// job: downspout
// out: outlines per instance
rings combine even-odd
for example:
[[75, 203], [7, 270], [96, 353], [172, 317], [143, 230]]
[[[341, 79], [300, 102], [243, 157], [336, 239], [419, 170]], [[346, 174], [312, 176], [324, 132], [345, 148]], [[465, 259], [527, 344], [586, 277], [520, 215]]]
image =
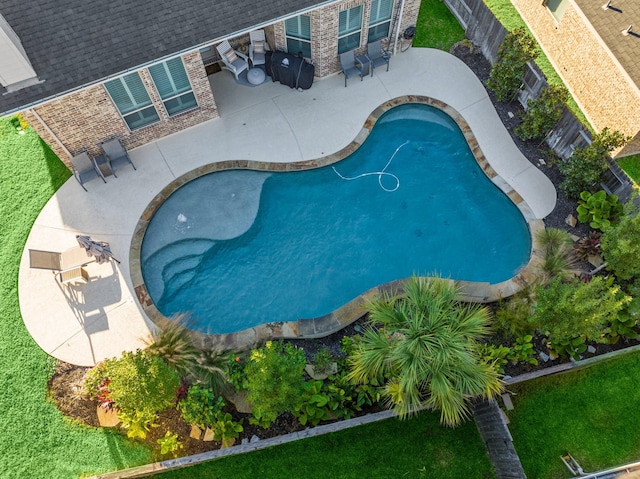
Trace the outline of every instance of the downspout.
[[401, 0], [401, 4], [400, 8], [399, 17], [397, 24], [396, 35], [395, 34], [394, 49], [393, 54], [396, 55], [397, 51], [398, 42], [403, 15], [403, 11], [405, 3], [405, 0]]
[[36, 109], [29, 109], [28, 112], [33, 114], [36, 117], [43, 128], [53, 137], [60, 148], [71, 158], [72, 156], [70, 152], [59, 139], [35, 110]]

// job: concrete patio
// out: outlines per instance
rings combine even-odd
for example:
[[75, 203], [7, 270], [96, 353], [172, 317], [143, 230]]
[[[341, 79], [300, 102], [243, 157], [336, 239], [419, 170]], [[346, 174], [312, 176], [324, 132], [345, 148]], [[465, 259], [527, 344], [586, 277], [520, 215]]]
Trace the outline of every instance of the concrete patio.
[[[273, 162], [284, 162], [314, 159], [340, 150], [355, 138], [369, 114], [381, 103], [402, 95], [423, 95], [445, 102], [462, 114], [470, 126], [492, 168], [521, 195], [538, 218], [544, 218], [555, 207], [556, 193], [551, 182], [520, 153], [500, 121], [483, 86], [469, 69], [458, 59], [442, 51], [427, 49], [412, 49], [392, 57], [389, 73], [379, 68], [373, 77], [350, 79], [346, 89], [341, 74], [314, 83], [310, 90], [299, 92], [277, 83], [269, 82], [254, 88], [237, 85], [229, 72], [223, 71], [209, 77], [221, 117], [130, 151], [137, 172], [128, 167], [118, 171], [118, 178], [108, 177], [107, 182], [93, 181], [87, 184], [87, 194], [72, 177], [53, 196], [36, 220], [23, 253], [19, 277], [19, 293], [21, 312], [26, 326], [38, 345], [50, 355], [73, 364], [91, 366], [102, 359], [119, 355], [123, 351], [143, 347], [153, 325], [143, 312], [135, 297], [129, 271], [129, 249], [134, 229], [144, 209], [160, 190], [177, 177], [197, 167], [214, 162], [243, 159]], [[75, 234], [85, 234], [110, 243], [115, 256], [122, 263], [90, 264], [86, 267], [92, 280], [85, 284], [60, 286], [50, 271], [29, 268], [28, 248], [61, 251], [76, 246]]]

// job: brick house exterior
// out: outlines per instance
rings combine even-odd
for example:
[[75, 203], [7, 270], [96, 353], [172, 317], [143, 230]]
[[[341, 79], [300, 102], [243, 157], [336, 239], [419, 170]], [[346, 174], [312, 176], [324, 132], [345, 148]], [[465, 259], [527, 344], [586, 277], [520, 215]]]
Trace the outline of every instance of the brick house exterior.
[[[97, 72], [83, 84], [73, 84], [65, 78], [57, 78], [62, 86], [50, 92], [36, 90], [52, 89], [53, 83], [47, 84], [46, 72], [40, 73], [37, 61], [33, 66], [40, 82], [14, 92], [8, 91], [0, 99], [0, 114], [20, 113], [50, 146], [62, 160], [70, 166], [70, 157], [85, 149], [94, 155], [102, 153], [97, 144], [108, 137], [119, 136], [128, 148], [133, 148], [219, 116], [215, 99], [216, 92], [211, 89], [201, 51], [215, 52], [215, 45], [226, 39], [234, 46], [241, 40], [246, 44], [248, 40], [248, 32], [256, 28], [263, 28], [272, 49], [286, 50], [285, 20], [301, 14], [309, 15], [311, 26], [311, 55], [315, 68], [316, 79], [339, 73], [338, 50], [339, 12], [362, 4], [363, 9], [360, 45], [356, 50], [357, 55], [366, 52], [367, 36], [371, 6], [375, 0], [341, 0], [311, 5], [302, 10], [292, 8], [300, 2], [291, 2], [291, 13], [282, 12], [273, 20], [267, 19], [276, 12], [265, 12], [261, 23], [245, 24], [242, 29], [235, 29], [231, 22], [227, 28], [232, 34], [212, 35], [210, 41], [198, 42], [194, 38], [181, 40], [171, 35], [172, 20], [156, 20], [153, 25], [156, 38], [166, 41], [166, 37], [174, 40], [177, 52], [149, 59], [149, 55], [143, 44], [145, 37], [130, 40], [136, 44], [122, 44], [121, 49], [138, 49], [138, 57], [148, 61], [129, 64], [119, 62], [117, 70]], [[159, 119], [140, 128], [130, 130], [104, 84], [134, 72], [138, 73]], [[181, 58], [198, 106], [170, 117], [148, 69], [154, 65], [177, 57]], [[396, 33], [401, 32], [409, 25], [415, 25], [420, 4], [419, 0], [394, 0], [390, 25], [395, 29], [383, 43], [392, 49]], [[8, 12], [0, 11], [7, 19], [24, 45], [26, 54], [30, 57], [29, 45], [37, 46], [33, 38], [21, 36], [20, 24], [24, 19], [18, 16], [14, 22]], [[201, 16], [214, 15], [217, 21], [224, 23], [222, 17], [209, 9], [197, 9], [202, 0], [188, 0], [194, 7], [194, 14], [200, 22], [208, 19]], [[88, 50], [75, 52], [78, 57], [91, 56], [94, 45], [88, 42]], [[91, 39], [98, 47], [102, 37], [97, 35]], [[137, 24], [128, 26], [128, 32], [136, 31]], [[62, 60], [59, 68], [69, 68]], [[185, 48], [185, 42], [189, 40], [193, 43]], [[184, 33], [192, 36], [192, 28]], [[158, 31], [163, 25], [167, 32]], [[25, 98], [20, 106], [20, 96]], [[64, 0], [72, 3], [80, 0]], [[173, 48], [167, 45], [165, 52]], [[231, 5], [239, 4], [230, 0]], [[153, 37], [148, 40], [153, 45]], [[218, 74], [231, 74], [224, 71]], [[403, 13], [399, 19], [400, 9]]]
[[560, 0], [533, 2], [529, 0], [511, 0], [594, 128], [598, 132], [607, 127], [613, 130], [618, 130], [634, 139], [621, 150], [615, 153], [619, 156], [640, 153], [640, 54], [640, 35], [633, 32], [623, 33], [631, 24], [640, 26], [640, 3], [636, 0], [614, 0], [609, 4], [604, 0]]

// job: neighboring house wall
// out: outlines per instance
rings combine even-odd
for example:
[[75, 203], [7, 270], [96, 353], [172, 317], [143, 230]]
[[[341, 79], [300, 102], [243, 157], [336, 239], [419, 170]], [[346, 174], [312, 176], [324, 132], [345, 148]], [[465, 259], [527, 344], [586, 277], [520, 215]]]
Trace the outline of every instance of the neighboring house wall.
[[[137, 130], [130, 132], [103, 85], [95, 85], [61, 98], [35, 107], [35, 111], [63, 145], [73, 155], [84, 149], [95, 155], [102, 153], [101, 149], [97, 146], [98, 142], [115, 135], [119, 136], [128, 148], [133, 148], [218, 116], [217, 109], [200, 55], [197, 51], [183, 56], [185, 68], [198, 102], [198, 108], [170, 118], [146, 68], [139, 71], [143, 82], [160, 117], [160, 121]], [[70, 166], [69, 156], [35, 115], [29, 110], [21, 112], [27, 121], [52, 148], [64, 163]]]
[[[637, 137], [640, 130], [640, 91], [621, 69], [618, 64], [603, 44], [590, 25], [570, 1], [558, 23], [541, 2], [532, 2], [528, 0], [511, 0], [551, 61], [594, 128], [598, 132], [607, 126], [612, 130], [618, 130], [632, 137]], [[625, 148], [625, 154], [634, 151], [640, 151], [640, 139], [636, 138], [634, 142]]]

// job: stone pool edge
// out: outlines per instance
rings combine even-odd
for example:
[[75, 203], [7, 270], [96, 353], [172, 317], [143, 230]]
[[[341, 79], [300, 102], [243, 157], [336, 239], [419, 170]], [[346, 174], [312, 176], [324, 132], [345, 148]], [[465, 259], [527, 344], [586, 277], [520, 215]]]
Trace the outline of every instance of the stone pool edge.
[[[477, 162], [487, 177], [517, 206], [527, 223], [531, 238], [531, 255], [528, 263], [511, 279], [496, 284], [451, 280], [459, 290], [459, 299], [463, 301], [483, 303], [495, 301], [513, 295], [535, 280], [536, 274], [543, 260], [542, 250], [537, 240], [537, 233], [545, 228], [543, 221], [535, 217], [530, 207], [508, 182], [498, 175], [484, 155], [469, 125], [459, 112], [446, 103], [430, 97], [406, 94], [383, 103], [370, 114], [360, 131], [352, 142], [337, 152], [320, 158], [288, 163], [278, 163], [249, 160], [228, 160], [208, 164], [190, 171], [171, 182], [158, 193], [145, 209], [134, 230], [129, 257], [130, 274], [136, 297], [146, 315], [159, 328], [164, 328], [170, 320], [156, 308], [147, 290], [142, 276], [140, 256], [142, 241], [150, 221], [156, 211], [173, 192], [183, 185], [203, 175], [218, 171], [242, 169], [278, 172], [297, 171], [319, 168], [339, 162], [358, 149], [367, 138], [380, 116], [394, 107], [408, 103], [425, 104], [436, 108], [448, 114], [460, 128]], [[319, 338], [334, 333], [365, 315], [367, 301], [384, 292], [402, 293], [403, 279], [377, 286], [365, 292], [341, 307], [322, 317], [285, 322], [267, 323], [234, 333], [222, 334], [207, 334], [192, 330], [193, 336], [202, 347], [209, 349], [243, 350], [265, 340], [284, 338], [288, 339]]]

